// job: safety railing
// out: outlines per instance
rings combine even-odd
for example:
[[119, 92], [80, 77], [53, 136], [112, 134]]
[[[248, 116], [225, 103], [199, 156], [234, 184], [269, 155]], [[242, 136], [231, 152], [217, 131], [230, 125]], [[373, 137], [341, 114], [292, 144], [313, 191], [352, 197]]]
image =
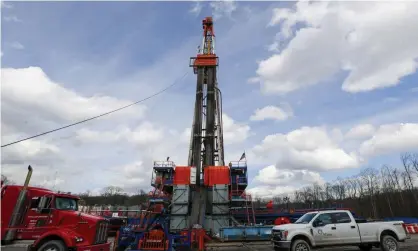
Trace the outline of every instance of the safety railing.
[[230, 169], [231, 168], [247, 168], [247, 162], [245, 161], [233, 161], [229, 162]]
[[164, 177], [159, 176], [154, 173], [153, 174], [151, 180], [151, 185], [154, 186], [161, 184], [165, 185], [169, 185], [173, 184], [174, 180], [174, 175], [172, 174], [167, 175], [169, 176], [162, 178]]
[[248, 184], [248, 180], [247, 177], [243, 176], [234, 176], [236, 177], [231, 177], [231, 184]]
[[234, 200], [243, 201], [246, 199], [243, 195], [245, 191], [243, 190], [231, 190], [230, 195], [230, 200]]
[[154, 168], [174, 168], [175, 166], [174, 162], [172, 161], [154, 161]]

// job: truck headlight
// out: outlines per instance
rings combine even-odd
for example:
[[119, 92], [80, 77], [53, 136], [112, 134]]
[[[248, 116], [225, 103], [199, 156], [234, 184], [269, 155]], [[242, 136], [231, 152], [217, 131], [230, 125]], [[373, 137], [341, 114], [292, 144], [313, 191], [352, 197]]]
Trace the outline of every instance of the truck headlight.
[[81, 237], [75, 237], [75, 241], [78, 242], [82, 242], [83, 240], [83, 238]]
[[286, 240], [286, 239], [288, 235], [288, 231], [282, 231], [281, 234], [281, 239]]

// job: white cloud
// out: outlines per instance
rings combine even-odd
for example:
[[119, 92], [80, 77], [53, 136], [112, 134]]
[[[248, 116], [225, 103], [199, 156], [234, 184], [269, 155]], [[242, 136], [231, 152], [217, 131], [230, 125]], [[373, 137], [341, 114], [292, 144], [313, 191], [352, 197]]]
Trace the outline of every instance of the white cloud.
[[[61, 123], [66, 123], [80, 121], [115, 109], [129, 104], [133, 101], [121, 100], [107, 96], [97, 96], [85, 97], [54, 82], [48, 78], [41, 68], [37, 67], [30, 67], [20, 69], [2, 68], [2, 107], [3, 105], [2, 123], [16, 125], [19, 131], [23, 131], [22, 127], [30, 126], [33, 122], [32, 119], [47, 121], [55, 121]], [[140, 118], [144, 116], [145, 110], [145, 106], [137, 105], [103, 117], [101, 119], [113, 119], [122, 117], [133, 116]], [[23, 112], [22, 116], [16, 116], [16, 112]]]
[[120, 187], [129, 192], [134, 192], [140, 189], [149, 190], [151, 189], [151, 179], [152, 171], [151, 173], [152, 168], [152, 164], [144, 164], [141, 160], [136, 162], [131, 163], [121, 166], [117, 166], [105, 171], [110, 174], [106, 176], [110, 177], [108, 181], [111, 184], [116, 184]]
[[384, 100], [384, 102], [388, 103], [392, 103], [400, 101], [400, 99], [396, 97], [386, 97]]
[[250, 120], [255, 121], [268, 120], [268, 119], [280, 121], [286, 120], [290, 117], [292, 116], [292, 112], [290, 110], [286, 111], [282, 108], [274, 106], [267, 106], [260, 109], [257, 109], [254, 114], [250, 117]]
[[367, 156], [375, 156], [377, 155], [395, 152], [409, 151], [414, 149], [418, 149], [418, 124], [410, 123], [397, 123], [395, 124], [391, 124], [381, 125], [370, 139], [368, 139], [361, 144], [359, 151], [362, 155]]
[[197, 16], [201, 13], [203, 6], [201, 2], [202, 1], [194, 1], [193, 6], [189, 11], [191, 13], [195, 14]]
[[373, 125], [369, 124], [361, 124], [352, 128], [345, 134], [345, 138], [348, 139], [362, 139], [367, 138], [372, 136], [375, 131], [375, 129]]
[[275, 196], [292, 196], [293, 192], [305, 186], [315, 184], [321, 184], [325, 183], [324, 179], [316, 172], [305, 170], [292, 170], [285, 167], [279, 167], [274, 165], [270, 165], [260, 170], [256, 176], [253, 181], [256, 186], [247, 190], [253, 196], [264, 198], [271, 198]]
[[1, 1], [1, 8], [6, 8], [9, 9], [14, 7], [8, 2], [6, 3], [5, 1]]
[[115, 143], [119, 141], [125, 142], [129, 142], [133, 143], [137, 145], [146, 145], [154, 144], [162, 140], [164, 136], [164, 129], [157, 126], [150, 122], [146, 121], [134, 129], [124, 126], [111, 131], [97, 131], [84, 128], [77, 131], [77, 140], [84, 142], [92, 142], [111, 143]]
[[[348, 71], [348, 75], [341, 86], [343, 90], [349, 92], [361, 92], [398, 85], [401, 78], [415, 72], [418, 65], [415, 60], [418, 56], [418, 33], [410, 31], [418, 30], [418, 3], [406, 1], [400, 2], [315, 2], [299, 1], [294, 9], [275, 9], [270, 25], [282, 24], [279, 39], [291, 39], [287, 45], [280, 54], [274, 54], [269, 58], [260, 62], [257, 72], [257, 79], [261, 84], [263, 91], [267, 93], [285, 93], [329, 80], [338, 73], [342, 71]], [[295, 25], [302, 23], [307, 25], [294, 33]]]
[[212, 13], [214, 20], [219, 19], [225, 16], [229, 18], [231, 18], [231, 14], [237, 9], [237, 5], [236, 1], [232, 0], [219, 0], [215, 1], [209, 2], [212, 9]]
[[5, 16], [4, 19], [6, 22], [21, 22], [23, 21], [16, 16], [12, 15], [10, 16]]
[[271, 166], [266, 167], [259, 171], [257, 176], [255, 177], [255, 181], [261, 183], [265, 185], [276, 186], [294, 186], [296, 182], [297, 184], [308, 183], [308, 184], [317, 182], [318, 183], [323, 183], [324, 181], [319, 173], [306, 170], [290, 170], [285, 168], [279, 168], [274, 165], [269, 165]]
[[234, 121], [231, 117], [224, 113], [222, 117], [223, 123], [224, 136], [224, 140], [225, 144], [233, 144], [242, 142], [248, 138], [250, 131], [250, 126], [247, 125], [243, 123], [238, 123]]
[[318, 171], [333, 170], [348, 168], [355, 168], [360, 165], [361, 159], [354, 153], [348, 153], [337, 144], [337, 140], [332, 137], [332, 134], [327, 132], [324, 128], [314, 127], [303, 127], [285, 134], [280, 133], [266, 136], [261, 143], [252, 149], [254, 155], [277, 164], [276, 165], [281, 167], [285, 167], [292, 170], [316, 170]]
[[[1, 153], [2, 157], [1, 159], [2, 165], [15, 164], [34, 163], [32, 162], [46, 164], [50, 161], [54, 161], [54, 160], [60, 152], [60, 149], [56, 145], [48, 143], [44, 141], [35, 139], [31, 139], [29, 140], [20, 142], [20, 143], [12, 145], [2, 148]], [[16, 140], [18, 137], [8, 137], [2, 135], [2, 143], [10, 142]], [[8, 139], [7, 141], [3, 139]]]
[[[280, 45], [278, 41], [276, 41], [274, 42], [268, 46], [268, 51], [278, 52], [280, 47]], [[254, 80], [256, 82], [257, 82], [256, 79], [251, 79], [250, 83], [251, 82]]]
[[21, 50], [25, 48], [20, 42], [14, 41], [15, 42], [7, 43], [10, 47], [11, 47], [18, 50]]
[[247, 189], [247, 193], [251, 194], [253, 198], [272, 199], [272, 197], [277, 196], [287, 196], [292, 194], [296, 189], [295, 187], [291, 186], [271, 186], [261, 185], [256, 187]]

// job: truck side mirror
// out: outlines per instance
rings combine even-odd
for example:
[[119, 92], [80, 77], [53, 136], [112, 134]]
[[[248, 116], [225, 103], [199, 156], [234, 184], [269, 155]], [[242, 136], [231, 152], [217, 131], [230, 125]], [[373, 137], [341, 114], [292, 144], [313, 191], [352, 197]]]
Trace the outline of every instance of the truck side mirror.
[[325, 226], [324, 222], [320, 221], [321, 220], [317, 220], [313, 222], [313, 226], [316, 227], [320, 227]]

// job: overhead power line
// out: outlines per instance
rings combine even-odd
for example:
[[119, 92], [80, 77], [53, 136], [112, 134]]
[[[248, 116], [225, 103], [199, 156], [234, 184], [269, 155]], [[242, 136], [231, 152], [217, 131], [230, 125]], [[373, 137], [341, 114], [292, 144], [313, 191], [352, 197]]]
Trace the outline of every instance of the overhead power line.
[[143, 99], [142, 99], [130, 104], [111, 111], [92, 117], [64, 126], [48, 131], [32, 136], [19, 140], [6, 144], [1, 146], [2, 148], [8, 146], [22, 142], [31, 139], [58, 131], [67, 128], [80, 124], [84, 123], [88, 121], [96, 119], [124, 109], [130, 107], [147, 100], [152, 98], [166, 91], [177, 84], [181, 80], [185, 78], [188, 73], [187, 71], [181, 78], [176, 80], [174, 83], [159, 91]]

